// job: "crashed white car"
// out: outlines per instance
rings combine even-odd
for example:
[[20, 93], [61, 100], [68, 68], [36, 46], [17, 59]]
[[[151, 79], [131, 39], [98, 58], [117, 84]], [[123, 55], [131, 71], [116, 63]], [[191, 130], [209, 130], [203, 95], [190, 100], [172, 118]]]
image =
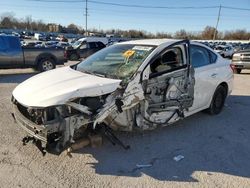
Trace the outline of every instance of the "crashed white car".
[[95, 133], [99, 131], [109, 136], [112, 141], [122, 143], [110, 132], [116, 130], [122, 131], [145, 130], [152, 130], [159, 126], [166, 126], [195, 113], [205, 109], [212, 114], [221, 113], [226, 97], [232, 92], [233, 72], [228, 61], [204, 45], [186, 40], [153, 39], [132, 41], [116, 44], [101, 50], [75, 66], [60, 68], [36, 75], [17, 86], [13, 92], [12, 100], [14, 108], [13, 116], [18, 123], [29, 135], [23, 139], [24, 143], [33, 140], [41, 150], [53, 150], [60, 153], [89, 132]]

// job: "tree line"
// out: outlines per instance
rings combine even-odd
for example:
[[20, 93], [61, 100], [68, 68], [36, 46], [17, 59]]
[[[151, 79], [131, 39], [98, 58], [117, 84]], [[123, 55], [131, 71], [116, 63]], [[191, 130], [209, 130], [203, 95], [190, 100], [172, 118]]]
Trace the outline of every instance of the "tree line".
[[[93, 28], [88, 30], [89, 33], [96, 33], [103, 34], [108, 33], [116, 36], [120, 36], [128, 38], [174, 38], [204, 40], [209, 40], [213, 39], [215, 33], [216, 35], [216, 39], [235, 40], [250, 40], [250, 32], [244, 29], [233, 30], [229, 31], [224, 31], [224, 32], [216, 30], [213, 26], [206, 26], [203, 30], [198, 32], [188, 31], [184, 29], [180, 29], [174, 33], [166, 32], [158, 32], [154, 34], [143, 30], [134, 30], [136, 29], [127, 30], [113, 29], [105, 30]], [[0, 28], [5, 29], [14, 29], [29, 30], [43, 32], [50, 32], [50, 23], [45, 23], [41, 20], [32, 20], [32, 16], [27, 16], [21, 19], [17, 19], [13, 14], [9, 13], [1, 14], [0, 21]], [[76, 34], [85, 34], [85, 30], [83, 28], [72, 23], [65, 27], [59, 25], [61, 29], [61, 32], [65, 32], [69, 31]]]

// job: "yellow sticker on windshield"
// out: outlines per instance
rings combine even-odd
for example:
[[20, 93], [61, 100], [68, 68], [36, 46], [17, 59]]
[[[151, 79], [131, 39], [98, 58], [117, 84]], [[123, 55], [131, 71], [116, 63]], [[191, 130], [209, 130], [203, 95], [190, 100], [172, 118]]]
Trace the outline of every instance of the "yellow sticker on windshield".
[[128, 58], [132, 56], [135, 52], [134, 50], [127, 50], [127, 51], [123, 53], [123, 56], [126, 58]]

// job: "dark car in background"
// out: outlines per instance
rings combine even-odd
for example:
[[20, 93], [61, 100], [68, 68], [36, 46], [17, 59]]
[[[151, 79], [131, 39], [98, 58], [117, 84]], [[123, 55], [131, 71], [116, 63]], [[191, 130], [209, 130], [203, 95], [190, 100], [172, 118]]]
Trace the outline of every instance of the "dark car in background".
[[37, 48], [28, 46], [28, 47], [23, 46], [22, 48], [19, 38], [14, 36], [0, 35], [0, 68], [26, 68], [31, 67], [40, 71], [45, 71], [49, 70], [54, 69], [56, 65], [60, 64], [64, 64], [65, 60], [64, 55], [64, 49], [62, 48]]
[[65, 57], [70, 60], [77, 60], [81, 58], [86, 58], [91, 55], [100, 50], [106, 47], [102, 42], [85, 42], [79, 45], [78, 46], [74, 45], [71, 47], [67, 47], [65, 50]]

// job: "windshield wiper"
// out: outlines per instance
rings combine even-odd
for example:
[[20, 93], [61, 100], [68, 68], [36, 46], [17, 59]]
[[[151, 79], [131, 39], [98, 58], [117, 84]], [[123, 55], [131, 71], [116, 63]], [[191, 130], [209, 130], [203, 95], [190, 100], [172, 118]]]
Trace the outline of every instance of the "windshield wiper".
[[95, 72], [97, 71], [93, 71], [93, 75], [94, 74], [101, 77], [105, 77], [106, 79], [107, 75], [106, 74]]
[[80, 71], [91, 75], [96, 75], [94, 73], [83, 69], [80, 69]]
[[81, 71], [88, 74], [97, 76], [102, 77], [108, 77], [104, 74], [99, 73], [95, 71], [93, 71], [93, 72], [82, 69], [83, 70], [79, 70]]

